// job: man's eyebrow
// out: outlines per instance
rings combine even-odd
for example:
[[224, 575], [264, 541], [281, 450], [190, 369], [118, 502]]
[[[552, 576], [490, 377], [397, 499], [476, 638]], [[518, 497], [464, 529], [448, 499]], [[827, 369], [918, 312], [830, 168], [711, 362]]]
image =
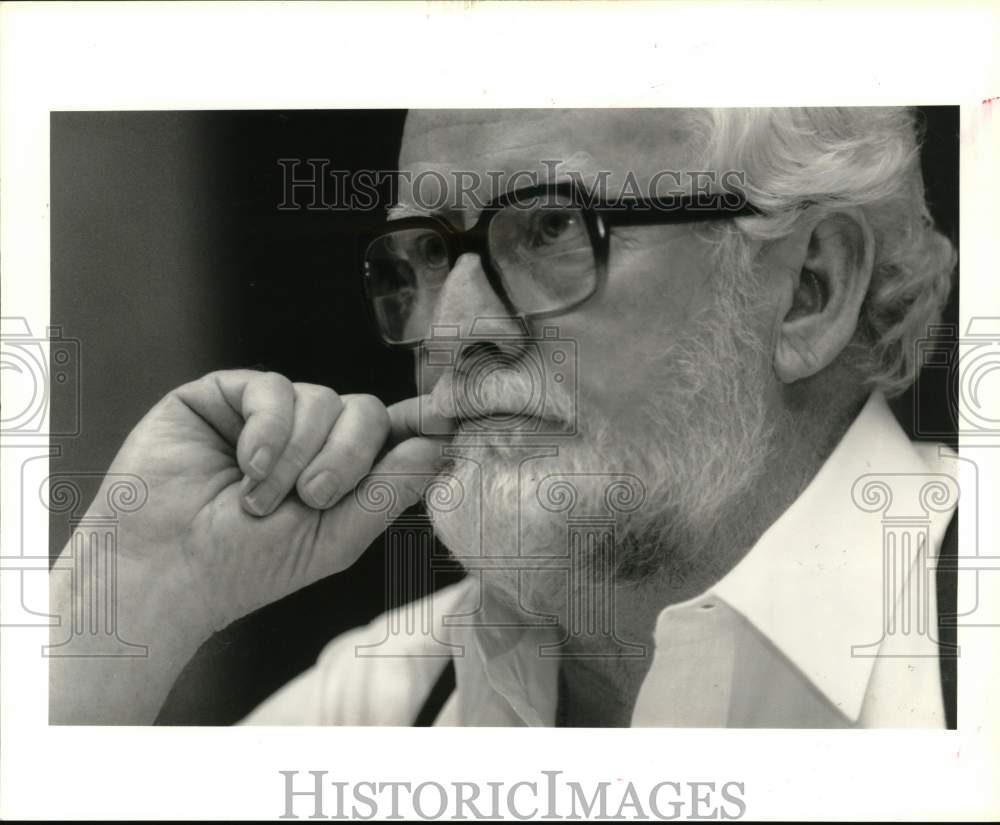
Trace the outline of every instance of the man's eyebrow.
[[385, 218], [387, 222], [415, 217], [424, 218], [428, 217], [435, 218], [456, 228], [461, 228], [462, 223], [460, 214], [450, 209], [445, 209], [430, 211], [426, 211], [408, 204], [396, 204], [387, 210]]
[[[477, 196], [483, 205], [494, 200], [500, 195], [507, 194], [539, 184], [550, 184], [576, 182], [588, 183], [590, 179], [605, 174], [602, 167], [591, 153], [585, 150], [577, 150], [561, 157], [558, 151], [540, 151], [529, 160], [527, 155], [521, 156], [522, 164], [512, 162], [526, 149], [545, 145], [528, 143], [520, 146], [508, 147], [484, 156], [498, 161], [506, 159], [495, 164], [497, 171], [480, 175], [481, 181], [500, 183], [499, 189], [486, 192], [482, 197]], [[410, 217], [435, 217], [460, 229], [464, 222], [462, 212], [451, 208], [429, 211], [409, 203], [396, 203], [387, 210], [384, 220], [392, 221]], [[523, 170], [534, 177], [513, 188], [504, 184], [520, 175]], [[420, 169], [422, 164], [415, 163], [414, 167]], [[452, 169], [447, 174], [454, 174], [456, 170]]]
[[420, 212], [414, 208], [406, 205], [396, 204], [388, 209], [385, 216], [387, 221], [398, 220], [406, 217], [423, 216]]

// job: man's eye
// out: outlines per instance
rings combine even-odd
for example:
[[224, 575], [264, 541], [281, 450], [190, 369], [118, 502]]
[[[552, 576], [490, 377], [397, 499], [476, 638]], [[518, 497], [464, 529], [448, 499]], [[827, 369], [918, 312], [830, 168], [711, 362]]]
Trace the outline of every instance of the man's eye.
[[448, 266], [448, 252], [447, 247], [442, 238], [436, 235], [428, 235], [419, 240], [417, 247], [418, 253], [418, 258], [422, 264], [430, 268], [440, 268]]
[[535, 216], [530, 236], [532, 247], [538, 247], [560, 243], [576, 239], [582, 230], [578, 216], [573, 211], [552, 210], [541, 212]]

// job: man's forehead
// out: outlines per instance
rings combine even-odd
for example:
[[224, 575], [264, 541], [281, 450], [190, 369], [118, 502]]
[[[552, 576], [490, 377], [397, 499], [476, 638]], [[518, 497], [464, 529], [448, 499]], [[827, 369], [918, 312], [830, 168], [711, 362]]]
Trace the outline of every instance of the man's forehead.
[[405, 169], [435, 167], [484, 172], [491, 167], [509, 173], [521, 169], [535, 169], [542, 161], [551, 160], [568, 163], [572, 160], [595, 171], [599, 168], [622, 172], [632, 169], [636, 174], [662, 168], [678, 168], [690, 154], [687, 110], [676, 109], [601, 109], [509, 110], [412, 110], [407, 117], [400, 156], [400, 167]]

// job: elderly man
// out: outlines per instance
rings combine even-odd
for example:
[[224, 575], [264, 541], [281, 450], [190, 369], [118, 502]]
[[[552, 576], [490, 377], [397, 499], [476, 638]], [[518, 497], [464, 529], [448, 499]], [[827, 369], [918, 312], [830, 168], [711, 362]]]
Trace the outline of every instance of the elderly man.
[[[937, 317], [949, 291], [955, 250], [933, 226], [924, 200], [913, 114], [905, 109], [416, 111], [407, 120], [399, 165], [409, 175], [386, 222], [366, 238], [361, 268], [373, 320], [386, 344], [415, 347], [420, 396], [393, 406], [252, 370], [215, 373], [172, 391], [135, 427], [110, 470], [138, 474], [151, 488], [148, 506], [124, 518], [119, 532], [118, 613], [122, 638], [150, 640], [149, 659], [53, 659], [52, 722], [150, 723], [182, 666], [209, 635], [259, 607], [350, 566], [393, 517], [425, 496], [434, 529], [469, 574], [416, 607], [431, 626], [399, 629], [401, 615], [386, 617], [332, 641], [315, 665], [250, 714], [247, 723], [803, 727], [941, 726], [943, 717], [939, 663], [934, 645], [919, 653], [882, 630], [913, 581], [927, 581], [923, 556], [883, 583], [882, 524], [851, 497], [856, 482], [870, 472], [918, 478], [943, 471], [946, 453], [908, 441], [884, 400], [914, 380], [914, 343]], [[62, 580], [53, 583], [53, 609], [68, 615], [74, 594]], [[945, 511], [930, 523], [931, 552], [940, 545], [951, 514]], [[392, 508], [371, 506], [379, 484], [391, 486]], [[413, 182], [445, 183], [434, 199]], [[923, 606], [933, 612], [933, 580]]]

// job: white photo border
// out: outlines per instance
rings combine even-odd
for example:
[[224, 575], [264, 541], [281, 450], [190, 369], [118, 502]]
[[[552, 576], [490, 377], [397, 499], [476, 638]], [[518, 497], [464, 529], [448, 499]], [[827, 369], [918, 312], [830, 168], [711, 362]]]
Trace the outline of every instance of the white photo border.
[[[992, 4], [675, 3], [419, 3], [8, 3], [0, 11], [0, 112], [3, 315], [25, 317], [34, 331], [49, 324], [49, 114], [60, 110], [777, 105], [961, 104], [960, 250], [962, 257], [961, 325], [1000, 302], [996, 107], [1000, 107], [997, 10]], [[959, 731], [535, 730], [476, 729], [48, 727], [46, 628], [0, 627], [0, 816], [7, 818], [275, 818], [284, 811], [282, 770], [326, 770], [338, 780], [531, 780], [556, 769], [579, 781], [624, 778], [649, 786], [661, 781], [743, 781], [749, 819], [985, 819], [1000, 816], [1000, 728], [995, 700], [1000, 646], [995, 628], [959, 629]], [[979, 465], [980, 502], [1000, 501], [997, 451], [963, 443], [962, 450]], [[4, 449], [0, 486], [4, 525], [19, 504], [17, 451]], [[1000, 575], [979, 577], [985, 620], [1000, 626]], [[47, 512], [40, 504], [28, 517], [32, 545], [47, 550]], [[997, 514], [981, 506], [978, 540], [997, 542]], [[514, 47], [526, 38], [559, 44], [524, 58]], [[972, 553], [974, 525], [961, 521], [960, 553]], [[41, 574], [33, 584], [32, 603], [45, 604], [47, 587]], [[1, 526], [3, 553], [20, 540]]]

